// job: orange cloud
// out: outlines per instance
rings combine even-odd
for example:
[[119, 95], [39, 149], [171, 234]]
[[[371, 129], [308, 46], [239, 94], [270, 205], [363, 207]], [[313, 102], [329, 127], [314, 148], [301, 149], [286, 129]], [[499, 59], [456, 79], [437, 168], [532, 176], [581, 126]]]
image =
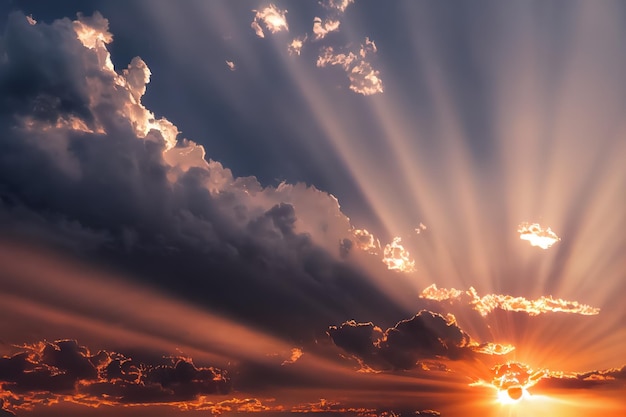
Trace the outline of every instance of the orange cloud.
[[552, 312], [558, 312], [585, 315], [598, 315], [601, 309], [573, 301], [562, 300], [551, 296], [543, 296], [534, 300], [529, 300], [523, 297], [514, 297], [509, 295], [487, 294], [481, 298], [473, 287], [466, 291], [454, 289], [437, 288], [436, 284], [433, 284], [422, 291], [419, 298], [441, 301], [451, 300], [465, 302], [473, 306], [473, 309], [477, 311], [483, 316], [487, 315], [497, 308], [508, 311], [524, 312], [532, 316]]
[[410, 254], [401, 244], [401, 237], [395, 237], [391, 243], [385, 246], [384, 251], [383, 263], [391, 270], [403, 272], [413, 272], [415, 269], [415, 261], [410, 258]]

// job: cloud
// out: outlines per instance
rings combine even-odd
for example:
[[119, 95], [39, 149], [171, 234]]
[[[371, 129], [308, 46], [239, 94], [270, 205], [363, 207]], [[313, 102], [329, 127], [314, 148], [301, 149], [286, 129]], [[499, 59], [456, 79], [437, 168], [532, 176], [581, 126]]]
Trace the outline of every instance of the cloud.
[[256, 13], [251, 24], [252, 29], [253, 29], [258, 37], [264, 38], [265, 36], [262, 25], [264, 25], [267, 30], [273, 34], [282, 31], [289, 31], [288, 24], [286, 18], [287, 10], [281, 10], [273, 4], [260, 10], [251, 10]]
[[320, 40], [326, 38], [327, 34], [331, 32], [338, 31], [341, 23], [339, 20], [329, 19], [322, 21], [322, 19], [316, 16], [313, 20], [313, 28], [314, 40]]
[[622, 388], [626, 387], [626, 365], [620, 368], [616, 368], [604, 370], [596, 370], [585, 372], [575, 373], [553, 372], [548, 372], [546, 375], [538, 384], [542, 388], [580, 389], [586, 389], [608, 387], [613, 387]]
[[413, 272], [415, 269], [415, 261], [410, 258], [410, 253], [405, 249], [401, 243], [401, 237], [395, 237], [392, 242], [384, 247], [383, 256], [383, 262], [387, 267], [390, 270], [402, 272]]
[[[13, 394], [6, 400], [9, 410], [30, 409], [44, 393], [48, 401], [61, 400], [79, 403], [90, 406], [96, 406], [100, 404], [117, 405], [135, 405], [155, 403], [176, 405], [181, 402], [196, 400], [202, 396], [228, 393], [230, 389], [230, 381], [222, 370], [210, 367], [196, 367], [189, 359], [177, 357], [167, 358], [155, 363], [148, 363], [136, 360], [116, 352], [99, 351], [95, 353], [73, 340], [60, 340], [53, 342], [40, 342], [22, 347], [18, 353], [0, 358], [0, 381], [4, 391]], [[13, 401], [14, 396], [18, 397], [20, 401]]]
[[529, 300], [523, 297], [514, 297], [509, 295], [487, 294], [481, 298], [473, 287], [466, 291], [454, 289], [437, 288], [436, 284], [433, 284], [422, 291], [419, 297], [437, 301], [444, 301], [449, 300], [458, 301], [472, 305], [474, 310], [478, 311], [482, 316], [486, 316], [494, 310], [499, 309], [507, 311], [524, 312], [532, 316], [554, 312], [568, 313], [584, 315], [598, 315], [601, 309], [573, 301], [562, 300], [551, 296], [543, 296], [534, 300]]
[[341, 13], [344, 13], [348, 6], [354, 3], [354, 0], [323, 0], [319, 2], [325, 8], [337, 11]]
[[470, 336], [458, 327], [453, 316], [446, 317], [426, 310], [422, 310], [412, 318], [398, 322], [395, 326], [384, 331], [371, 323], [358, 323], [354, 321], [345, 322], [339, 326], [329, 326], [328, 334], [336, 345], [375, 369], [414, 369], [420, 360], [438, 358], [459, 359], [472, 356], [474, 352]]
[[359, 249], [372, 254], [378, 254], [380, 250], [381, 246], [379, 240], [372, 234], [365, 229], [353, 229], [353, 235], [354, 239], [356, 245]]
[[300, 36], [293, 39], [292, 41], [288, 46], [288, 51], [290, 55], [300, 55], [302, 49], [304, 44], [307, 40], [307, 34]]
[[348, 51], [348, 53], [336, 52], [334, 48], [330, 46], [322, 47], [316, 62], [317, 67], [335, 66], [339, 66], [344, 69], [350, 81], [350, 89], [355, 92], [366, 96], [384, 92], [382, 80], [379, 71], [374, 69], [371, 64], [367, 59], [369, 55], [377, 52], [376, 44], [367, 37], [357, 51]]
[[[34, 241], [73, 251], [89, 251], [92, 259], [101, 259], [174, 294], [280, 335], [311, 337], [309, 328], [322, 329], [349, 313], [361, 318], [376, 310], [376, 315], [390, 322], [401, 316], [401, 309], [342, 258], [349, 249], [349, 243], [353, 228], [334, 196], [307, 185], [282, 183], [276, 187], [264, 187], [253, 177], [235, 177], [229, 169], [207, 157], [203, 147], [179, 135], [178, 128], [166, 119], [157, 117], [141, 103], [151, 72], [142, 58], [134, 58], [126, 69], [115, 70], [107, 48], [112, 39], [106, 19], [97, 14], [89, 17], [31, 25], [21, 13], [10, 15], [3, 39], [8, 60], [0, 61], [0, 226], [7, 237]], [[349, 287], [351, 299], [344, 297]]]
[[281, 365], [286, 365], [295, 363], [296, 361], [302, 357], [304, 353], [303, 352], [301, 348], [292, 348], [290, 358], [282, 362]]
[[528, 241], [531, 245], [539, 247], [545, 250], [551, 247], [556, 242], [560, 241], [560, 239], [549, 227], [544, 229], [540, 224], [524, 222], [519, 225], [517, 230], [520, 235], [520, 239]]

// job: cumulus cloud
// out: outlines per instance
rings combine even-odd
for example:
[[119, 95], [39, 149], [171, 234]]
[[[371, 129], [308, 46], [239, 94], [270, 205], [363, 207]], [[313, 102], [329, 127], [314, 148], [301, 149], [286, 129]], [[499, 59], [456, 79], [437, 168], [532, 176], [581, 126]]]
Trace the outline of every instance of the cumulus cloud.
[[[107, 48], [112, 39], [106, 19], [99, 15], [31, 25], [23, 14], [10, 15], [3, 38], [7, 60], [0, 62], [0, 225], [6, 235], [76, 250], [89, 250], [94, 257], [102, 256], [153, 284], [265, 329], [292, 335], [309, 332], [300, 323], [320, 328], [344, 318], [347, 310], [361, 315], [374, 308], [380, 316], [399, 317], [399, 309], [358, 271], [342, 261], [337, 242], [344, 242], [343, 255], [348, 251], [353, 229], [334, 196], [307, 185], [283, 183], [276, 187], [264, 187], [253, 177], [235, 177], [229, 169], [207, 157], [203, 147], [179, 135], [178, 128], [164, 118], [158, 118], [141, 103], [151, 72], [144, 61], [135, 57], [125, 69], [115, 70]], [[344, 288], [350, 288], [353, 298], [346, 301]], [[243, 294], [262, 294], [251, 299]]]
[[539, 247], [545, 250], [551, 247], [556, 242], [560, 241], [560, 238], [552, 231], [550, 227], [544, 228], [539, 223], [532, 223], [524, 222], [519, 225], [517, 230], [520, 235], [520, 239], [528, 241], [533, 246]]
[[177, 357], [165, 358], [157, 363], [146, 363], [116, 352], [100, 351], [94, 352], [72, 340], [60, 340], [53, 342], [42, 342], [24, 346], [15, 355], [0, 357], [0, 381], [4, 391], [13, 394], [5, 398], [7, 409], [16, 411], [30, 408], [37, 403], [43, 393], [48, 402], [63, 400], [93, 406], [102, 404], [113, 405], [136, 405], [156, 403], [177, 405], [182, 402], [197, 400], [202, 396], [229, 393], [230, 382], [223, 370], [211, 367], [196, 367], [189, 359]]
[[281, 10], [273, 4], [270, 5], [260, 10], [251, 10], [256, 13], [251, 24], [252, 29], [253, 29], [258, 37], [263, 38], [265, 37], [263, 26], [272, 34], [282, 31], [289, 31], [288, 24], [286, 18], [287, 10]]
[[375, 43], [368, 38], [366, 38], [357, 51], [337, 52], [333, 47], [329, 46], [321, 48], [316, 63], [317, 67], [336, 66], [341, 67], [346, 73], [350, 81], [350, 89], [355, 92], [366, 96], [384, 92], [382, 80], [379, 71], [374, 69], [368, 59], [371, 54], [376, 53], [377, 49]]
[[534, 300], [529, 300], [523, 297], [515, 297], [508, 295], [490, 294], [480, 297], [472, 286], [468, 291], [453, 289], [438, 288], [435, 283], [423, 290], [419, 297], [437, 301], [444, 301], [448, 300], [457, 301], [469, 304], [484, 317], [496, 309], [518, 312], [524, 312], [532, 316], [554, 312], [568, 313], [584, 315], [598, 315], [601, 309], [574, 301], [569, 301], [556, 298], [549, 296], [543, 296]]
[[410, 319], [400, 321], [393, 327], [385, 331], [371, 323], [358, 323], [354, 321], [345, 322], [339, 326], [329, 326], [328, 334], [336, 345], [375, 369], [413, 369], [421, 359], [438, 358], [458, 359], [471, 356], [474, 352], [470, 336], [457, 325], [454, 317], [450, 315], [446, 317], [426, 310], [423, 310]]

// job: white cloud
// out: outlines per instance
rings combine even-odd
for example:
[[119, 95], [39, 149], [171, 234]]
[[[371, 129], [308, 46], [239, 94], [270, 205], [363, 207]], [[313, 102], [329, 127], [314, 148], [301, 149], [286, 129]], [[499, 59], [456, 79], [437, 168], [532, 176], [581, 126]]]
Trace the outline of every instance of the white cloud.
[[357, 53], [353, 52], [343, 53], [336, 53], [333, 47], [322, 47], [316, 63], [317, 67], [336, 66], [341, 66], [346, 72], [350, 81], [350, 89], [355, 92], [364, 95], [372, 95], [384, 92], [383, 84], [379, 71], [374, 69], [371, 64], [366, 58], [372, 53], [376, 53], [377, 49], [375, 43], [367, 37], [364, 42], [360, 47]]
[[520, 239], [528, 241], [533, 246], [539, 247], [545, 250], [551, 247], [556, 242], [560, 241], [560, 238], [548, 227], [543, 229], [539, 223], [530, 223], [524, 222], [519, 225], [517, 230], [520, 235]]
[[258, 37], [264, 38], [265, 36], [261, 23], [263, 23], [266, 29], [273, 34], [282, 31], [288, 31], [289, 30], [286, 18], [287, 10], [281, 10], [271, 3], [268, 7], [266, 7], [261, 10], [251, 10], [256, 13], [251, 25], [252, 28]]
[[415, 269], [415, 261], [411, 259], [410, 254], [402, 245], [400, 237], [395, 237], [391, 243], [386, 245], [384, 249], [384, 256], [383, 261], [389, 270], [404, 272], [413, 272]]
[[335, 19], [329, 19], [322, 21], [322, 19], [316, 16], [313, 21], [313, 31], [315, 40], [320, 40], [326, 37], [327, 34], [331, 32], [338, 31], [340, 25], [340, 21]]
[[305, 33], [305, 35], [295, 38], [292, 41], [288, 46], [288, 51], [290, 55], [300, 55], [302, 47], [307, 40], [307, 36]]
[[324, 0], [319, 2], [324, 8], [335, 10], [341, 13], [344, 13], [347, 8], [350, 4], [353, 4], [355, 0]]

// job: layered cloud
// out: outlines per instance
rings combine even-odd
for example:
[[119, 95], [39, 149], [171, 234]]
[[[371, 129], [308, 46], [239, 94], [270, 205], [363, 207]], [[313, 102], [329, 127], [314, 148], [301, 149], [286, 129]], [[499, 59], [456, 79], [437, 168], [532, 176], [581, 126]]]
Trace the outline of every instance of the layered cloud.
[[555, 312], [585, 315], [598, 315], [601, 309], [574, 301], [569, 301], [548, 296], [543, 296], [534, 300], [529, 300], [523, 297], [516, 297], [508, 295], [490, 294], [480, 297], [473, 287], [466, 291], [454, 289], [438, 288], [435, 283], [423, 290], [419, 297], [437, 301], [454, 301], [469, 304], [484, 317], [496, 309], [518, 312], [523, 312], [533, 316], [542, 314]]
[[154, 403], [177, 405], [182, 403], [195, 401], [204, 396], [229, 393], [230, 381], [222, 370], [211, 367], [196, 367], [190, 359], [178, 357], [164, 358], [153, 363], [147, 363], [116, 352], [99, 351], [95, 353], [71, 339], [52, 342], [42, 342], [29, 346], [23, 346], [21, 350], [13, 355], [0, 358], [0, 383], [4, 392], [5, 408], [12, 410], [32, 409], [43, 398], [52, 403], [62, 400], [94, 407], [104, 404], [111, 405], [138, 405]]

